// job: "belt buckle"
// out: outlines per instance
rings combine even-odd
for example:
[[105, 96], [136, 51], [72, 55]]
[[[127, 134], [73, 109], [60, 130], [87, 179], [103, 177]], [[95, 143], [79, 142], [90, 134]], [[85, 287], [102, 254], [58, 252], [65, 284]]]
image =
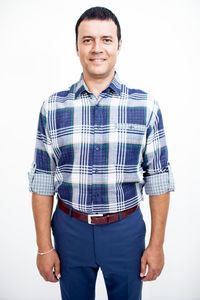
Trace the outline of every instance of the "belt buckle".
[[95, 225], [95, 224], [91, 222], [91, 218], [92, 216], [96, 217], [103, 216], [103, 214], [92, 214], [88, 215], [88, 224], [90, 224]]

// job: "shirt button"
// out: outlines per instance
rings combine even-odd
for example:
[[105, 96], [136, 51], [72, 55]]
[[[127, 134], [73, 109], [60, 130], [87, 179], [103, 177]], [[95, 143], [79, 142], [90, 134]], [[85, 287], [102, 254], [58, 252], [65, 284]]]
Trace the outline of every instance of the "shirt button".
[[94, 148], [98, 151], [99, 149], [99, 147]]
[[98, 171], [99, 170], [95, 169], [95, 173], [98, 173]]
[[97, 193], [95, 193], [95, 196], [98, 197], [100, 195]]

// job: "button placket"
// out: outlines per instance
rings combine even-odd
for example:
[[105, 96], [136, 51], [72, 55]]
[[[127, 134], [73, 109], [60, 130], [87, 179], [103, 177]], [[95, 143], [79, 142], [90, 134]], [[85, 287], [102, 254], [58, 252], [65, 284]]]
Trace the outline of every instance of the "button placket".
[[99, 145], [99, 140], [97, 140], [97, 137], [96, 130], [98, 130], [98, 125], [101, 124], [101, 110], [99, 106], [95, 104], [94, 109], [94, 140], [93, 148], [94, 146], [93, 157], [93, 183], [94, 181], [93, 190], [93, 202], [98, 203], [100, 195], [99, 191], [99, 187], [96, 187], [98, 182], [97, 181], [99, 170], [98, 168], [100, 155], [100, 151], [101, 149]]

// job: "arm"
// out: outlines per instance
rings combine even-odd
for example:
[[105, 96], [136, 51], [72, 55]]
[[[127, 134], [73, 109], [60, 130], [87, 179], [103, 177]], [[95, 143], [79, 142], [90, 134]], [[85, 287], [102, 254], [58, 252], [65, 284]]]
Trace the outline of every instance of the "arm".
[[51, 236], [51, 217], [53, 205], [53, 196], [40, 195], [36, 193], [32, 193], [32, 206], [36, 232], [36, 238], [39, 251], [39, 252], [43, 252], [47, 251], [53, 247], [52, 245]]
[[[158, 103], [154, 102], [153, 108], [147, 131], [146, 146], [143, 163], [145, 186], [146, 195], [149, 195], [149, 200], [151, 215], [151, 234], [149, 244], [142, 256], [141, 261], [141, 273], [142, 281], [155, 280], [160, 274], [164, 265], [164, 257], [163, 248], [165, 229], [169, 205], [170, 191], [174, 191], [174, 183], [173, 176], [170, 165], [168, 161], [168, 152], [165, 135], [162, 116]], [[148, 266], [148, 274], [145, 276], [147, 264]]]
[[[32, 193], [32, 205], [35, 224], [38, 248], [39, 252], [46, 252], [52, 248], [51, 233], [51, 219], [53, 204], [53, 200], [55, 192], [54, 187], [54, 177], [56, 166], [54, 153], [49, 131], [48, 122], [48, 114], [44, 106], [48, 103], [44, 102], [41, 108], [40, 114], [39, 116], [35, 150], [33, 164], [29, 174], [29, 189]], [[37, 266], [41, 275], [42, 275], [45, 280], [53, 282], [57, 282], [57, 280], [54, 276], [53, 271], [57, 277], [60, 277], [60, 263], [57, 252], [55, 250], [43, 255], [37, 255]]]
[[[146, 281], [155, 280], [160, 274], [163, 268], [164, 264], [164, 258], [163, 247], [165, 231], [166, 224], [169, 205], [170, 193], [168, 192], [164, 194], [149, 196], [149, 200], [151, 215], [151, 234], [149, 244], [145, 250], [141, 259], [141, 272], [140, 276], [143, 277], [142, 281]], [[148, 272], [145, 277], [146, 269], [148, 264]]]
[[[53, 200], [54, 202], [53, 196], [40, 195], [36, 193], [32, 193], [32, 206], [34, 219], [35, 223], [36, 233], [36, 238], [39, 252], [45, 252], [49, 250], [53, 247], [51, 239], [51, 219], [53, 204]], [[58, 281], [53, 274], [53, 270], [58, 279], [60, 276], [60, 263], [58, 255], [55, 250], [49, 253], [44, 255], [37, 255], [37, 266], [40, 273], [46, 281], [56, 282]]]

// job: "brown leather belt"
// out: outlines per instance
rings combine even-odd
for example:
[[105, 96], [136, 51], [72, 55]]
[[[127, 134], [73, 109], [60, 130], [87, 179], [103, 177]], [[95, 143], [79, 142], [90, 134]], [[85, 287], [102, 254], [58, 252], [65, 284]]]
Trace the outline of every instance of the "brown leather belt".
[[[107, 224], [115, 222], [119, 220], [119, 213], [114, 213], [108, 214], [104, 216], [103, 214], [94, 214], [90, 215], [84, 214], [75, 210], [72, 208], [71, 212], [71, 216], [76, 218], [82, 221], [84, 221], [88, 223], [93, 225], [102, 224]], [[63, 201], [62, 202], [58, 196], [58, 206], [61, 210], [67, 214], [70, 214], [70, 207], [64, 204]], [[138, 205], [135, 206], [129, 209], [122, 211], [121, 212], [121, 219], [125, 218], [126, 217], [132, 213], [135, 212], [138, 207]]]

